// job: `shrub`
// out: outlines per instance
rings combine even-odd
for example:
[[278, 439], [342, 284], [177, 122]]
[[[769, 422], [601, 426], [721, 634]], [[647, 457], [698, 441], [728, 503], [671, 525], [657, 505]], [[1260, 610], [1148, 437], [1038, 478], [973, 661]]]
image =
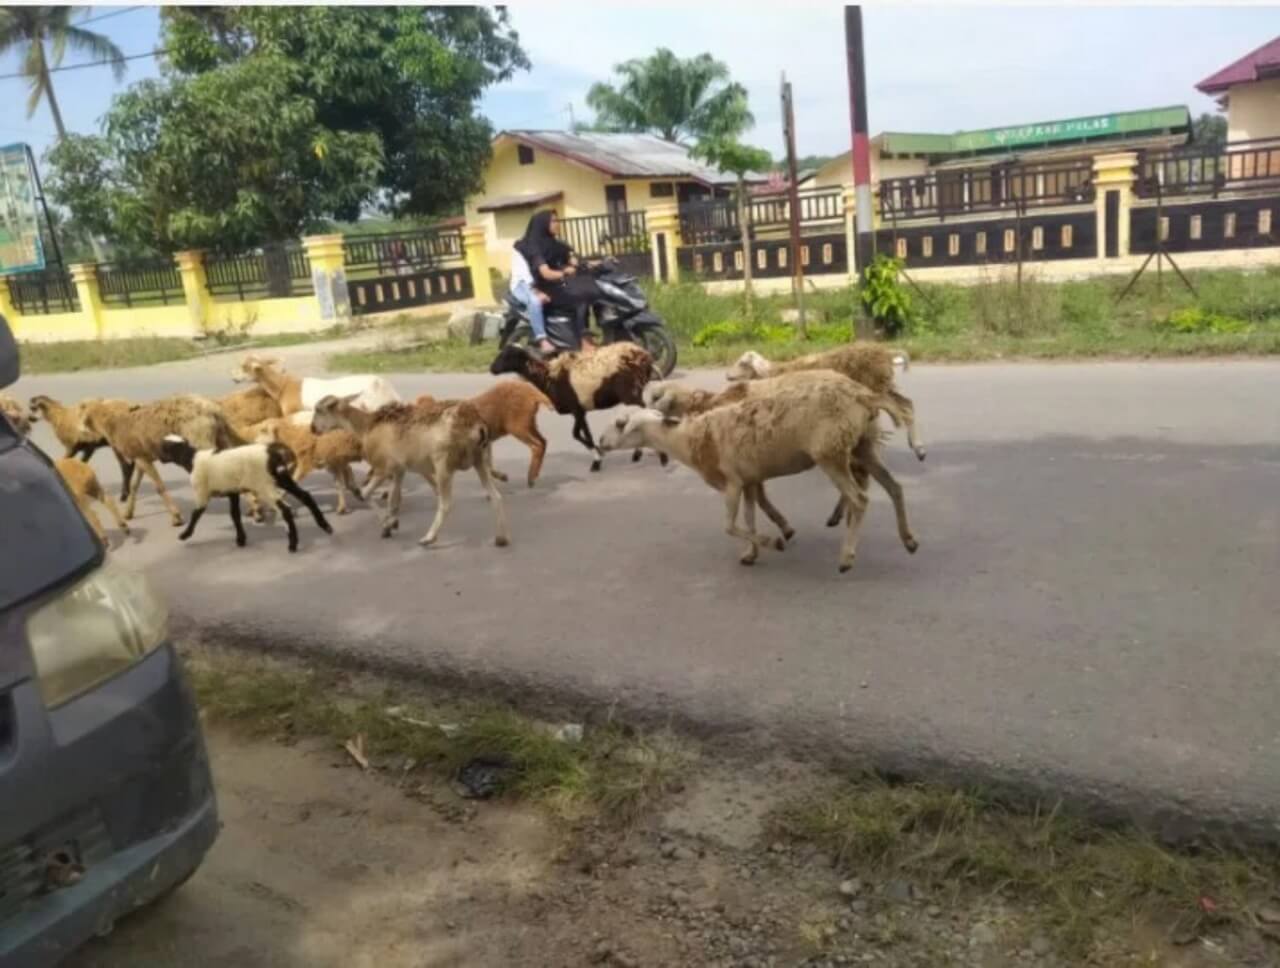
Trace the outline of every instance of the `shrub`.
[[735, 320], [707, 324], [697, 331], [692, 338], [693, 345], [702, 347], [752, 341], [769, 344], [789, 343], [796, 338], [796, 331], [786, 324], [765, 324]]
[[1247, 332], [1250, 327], [1245, 320], [1219, 313], [1210, 312], [1198, 306], [1192, 306], [1175, 311], [1157, 324], [1158, 328], [1175, 333], [1185, 334], [1206, 333], [1223, 334]]
[[911, 298], [898, 278], [903, 266], [901, 261], [880, 253], [866, 269], [861, 289], [861, 300], [883, 334], [894, 338], [909, 328], [913, 314]]

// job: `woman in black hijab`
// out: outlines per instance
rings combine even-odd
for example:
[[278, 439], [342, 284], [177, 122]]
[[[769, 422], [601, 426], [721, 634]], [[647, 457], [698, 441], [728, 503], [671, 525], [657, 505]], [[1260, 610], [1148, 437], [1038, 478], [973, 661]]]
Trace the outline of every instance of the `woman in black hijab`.
[[523, 237], [515, 243], [515, 248], [526, 260], [534, 279], [534, 285], [549, 297], [548, 309], [558, 308], [572, 310], [575, 321], [575, 335], [581, 345], [586, 327], [586, 312], [592, 299], [589, 287], [571, 286], [568, 281], [576, 274], [572, 248], [558, 238], [558, 217], [554, 211], [539, 211], [531, 217]]

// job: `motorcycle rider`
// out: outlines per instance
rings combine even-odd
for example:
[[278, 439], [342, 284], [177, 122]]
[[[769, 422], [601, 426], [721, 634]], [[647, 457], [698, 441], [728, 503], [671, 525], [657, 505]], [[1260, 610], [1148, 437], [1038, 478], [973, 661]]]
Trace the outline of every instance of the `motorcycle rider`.
[[536, 342], [537, 348], [544, 353], [554, 352], [554, 347], [547, 336], [545, 325], [544, 304], [550, 302], [550, 297], [536, 287], [528, 262], [521, 253], [518, 245], [512, 247], [511, 292], [525, 307]]
[[587, 354], [594, 350], [594, 343], [585, 338], [586, 312], [593, 298], [592, 287], [570, 286], [569, 281], [577, 274], [576, 261], [570, 246], [558, 239], [558, 218], [554, 211], [546, 210], [535, 213], [530, 219], [524, 236], [515, 243], [516, 252], [522, 256], [530, 269], [535, 288], [548, 297], [542, 309], [564, 309], [571, 312], [575, 321], [575, 335], [582, 351]]

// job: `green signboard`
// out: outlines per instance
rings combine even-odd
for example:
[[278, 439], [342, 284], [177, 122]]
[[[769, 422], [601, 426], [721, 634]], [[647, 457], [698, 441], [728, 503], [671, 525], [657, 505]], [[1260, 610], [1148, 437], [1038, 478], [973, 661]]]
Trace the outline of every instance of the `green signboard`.
[[1118, 133], [1119, 127], [1117, 116], [1113, 114], [960, 133], [953, 137], [953, 151], [980, 151], [985, 149], [1091, 138]]
[[45, 259], [40, 232], [35, 177], [28, 147], [24, 143], [0, 147], [0, 274], [39, 270], [45, 267]]

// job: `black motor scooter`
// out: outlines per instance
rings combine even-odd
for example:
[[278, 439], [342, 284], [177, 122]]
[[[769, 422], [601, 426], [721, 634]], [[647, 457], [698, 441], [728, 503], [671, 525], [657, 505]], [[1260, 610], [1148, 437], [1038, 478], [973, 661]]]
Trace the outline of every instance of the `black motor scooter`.
[[[649, 309], [647, 297], [634, 276], [622, 272], [616, 259], [607, 257], [600, 261], [580, 267], [580, 272], [590, 273], [600, 297], [591, 307], [604, 344], [627, 341], [643, 346], [652, 356], [656, 367], [665, 379], [674, 370], [677, 360], [676, 346], [662, 319]], [[500, 348], [512, 344], [530, 346], [536, 343], [525, 305], [508, 293], [504, 308], [504, 318], [499, 334]], [[548, 339], [559, 351], [580, 350], [572, 310], [547, 309], [545, 320]]]

